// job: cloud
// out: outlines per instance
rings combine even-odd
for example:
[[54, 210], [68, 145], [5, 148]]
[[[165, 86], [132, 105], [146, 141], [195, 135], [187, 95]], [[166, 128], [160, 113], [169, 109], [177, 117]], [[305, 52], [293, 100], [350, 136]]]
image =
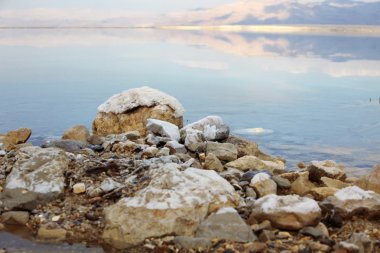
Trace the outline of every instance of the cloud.
[[187, 60], [175, 60], [174, 62], [180, 65], [191, 68], [196, 68], [212, 70], [225, 70], [229, 68], [229, 66], [226, 62], [216, 61], [205, 61]]

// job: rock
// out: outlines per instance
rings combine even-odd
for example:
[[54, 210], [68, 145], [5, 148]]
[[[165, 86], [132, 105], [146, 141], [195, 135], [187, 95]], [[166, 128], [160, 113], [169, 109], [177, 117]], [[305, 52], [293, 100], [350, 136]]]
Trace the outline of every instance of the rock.
[[159, 150], [156, 155], [158, 157], [164, 156], [168, 156], [172, 154], [170, 154], [170, 149], [166, 147], [164, 147], [160, 149]]
[[235, 168], [243, 171], [254, 170], [261, 170], [265, 169], [270, 171], [272, 172], [276, 170], [284, 170], [285, 168], [283, 163], [282, 165], [269, 161], [264, 161], [254, 156], [244, 156], [234, 161], [230, 162], [225, 165], [225, 167], [230, 168]]
[[178, 126], [175, 125], [169, 122], [159, 120], [155, 119], [147, 119], [147, 129], [148, 133], [149, 133], [163, 137], [167, 137], [175, 141], [179, 141], [180, 137]]
[[285, 178], [278, 176], [274, 176], [273, 175], [272, 180], [277, 184], [278, 188], [286, 189], [290, 189], [291, 188], [291, 184], [289, 180]]
[[227, 139], [229, 135], [229, 127], [225, 124], [224, 123], [221, 117], [217, 116], [208, 116], [196, 122], [190, 124], [181, 129], [181, 135], [184, 139], [186, 136], [188, 128], [189, 129], [197, 130], [201, 132], [206, 140], [209, 141], [221, 141]]
[[342, 189], [338, 191], [332, 196], [327, 198], [322, 204], [325, 205], [329, 204], [335, 207], [336, 209], [343, 218], [349, 218], [355, 215], [357, 216], [362, 215], [369, 219], [373, 218], [380, 217], [380, 195], [372, 191], [366, 191], [356, 186], [353, 186]]
[[147, 87], [143, 87], [139, 88], [131, 89], [115, 95], [110, 98], [103, 104], [98, 107], [98, 114], [93, 123], [93, 133], [102, 136], [112, 134], [116, 134], [136, 130], [145, 136], [147, 133], [146, 124], [147, 126], [147, 119], [151, 118], [169, 122], [181, 127], [182, 127], [184, 110], [178, 100], [160, 91]]
[[[360, 251], [359, 247], [356, 245], [355, 244], [344, 241], [338, 244], [336, 248], [337, 250], [333, 252], [336, 253], [359, 253]], [[364, 251], [361, 253], [365, 253]]]
[[92, 145], [102, 145], [104, 143], [104, 139], [102, 137], [95, 135], [90, 135], [90, 137], [88, 137], [87, 141]]
[[209, 153], [206, 157], [205, 159], [204, 166], [205, 169], [214, 170], [220, 172], [224, 170], [224, 167], [220, 161], [216, 156], [215, 154], [211, 153]]
[[206, 217], [208, 213], [215, 211], [223, 207], [236, 206], [239, 201], [239, 197], [231, 185], [214, 171], [189, 168], [183, 171], [179, 171], [180, 165], [170, 163], [162, 166], [156, 169], [149, 171], [148, 176], [152, 179], [147, 187], [135, 193], [133, 197], [121, 199], [118, 203], [105, 209], [105, 217], [106, 225], [103, 235], [103, 239], [114, 247], [121, 249], [130, 247], [142, 243], [145, 238], [159, 237], [170, 234], [180, 236], [189, 236], [193, 235], [201, 221]]
[[90, 146], [86, 143], [81, 141], [69, 140], [57, 140], [53, 141], [48, 141], [44, 142], [41, 146], [43, 148], [58, 148], [70, 153], [77, 153], [84, 149], [89, 147]]
[[111, 151], [120, 154], [124, 154], [132, 156], [134, 155], [136, 150], [138, 149], [139, 145], [138, 145], [134, 142], [127, 140], [128, 141], [120, 142], [116, 143], [111, 146]]
[[379, 164], [367, 175], [359, 179], [356, 183], [358, 186], [366, 190], [371, 190], [380, 194], [380, 164]]
[[58, 228], [52, 229], [50, 229], [44, 226], [39, 228], [37, 234], [37, 238], [39, 241], [48, 242], [61, 242], [65, 240], [66, 238], [66, 233], [67, 233], [65, 229]]
[[270, 194], [276, 194], [277, 192], [277, 185], [271, 178], [267, 173], [257, 173], [252, 179], [250, 183], [250, 186], [254, 188], [259, 198]]
[[186, 129], [186, 135], [184, 143], [185, 147], [191, 151], [195, 152], [196, 151], [203, 145], [204, 139], [203, 133], [201, 131], [190, 128], [188, 129]]
[[255, 199], [257, 198], [257, 195], [255, 190], [249, 187], [247, 187], [246, 190], [246, 197], [252, 198]]
[[185, 236], [176, 236], [173, 241], [177, 247], [187, 250], [196, 250], [200, 252], [204, 252], [202, 251], [208, 252], [209, 250], [212, 246], [212, 242], [210, 239], [204, 238], [197, 238]]
[[344, 169], [344, 166], [340, 165], [339, 165], [333, 161], [329, 160], [325, 160], [327, 161], [312, 161], [308, 168], [307, 168], [310, 174], [309, 179], [314, 182], [321, 182], [321, 178], [323, 177], [327, 177], [335, 179], [344, 180], [346, 176]]
[[13, 225], [26, 225], [26, 224], [29, 220], [29, 213], [25, 211], [9, 211], [11, 212], [6, 212], [1, 215], [1, 219], [4, 224]]
[[338, 190], [339, 189], [328, 187], [316, 187], [318, 188], [314, 188], [309, 191], [308, 194], [311, 194], [314, 198], [315, 200], [320, 201], [324, 200], [325, 199], [330, 196], [333, 196]]
[[322, 177], [321, 180], [322, 183], [327, 187], [339, 189], [342, 189], [350, 186], [353, 186], [349, 184], [336, 179], [334, 179], [327, 177]]
[[264, 230], [259, 234], [259, 238], [260, 242], [266, 243], [267, 242], [274, 241], [276, 238], [275, 233], [273, 231], [269, 230]]
[[73, 186], [73, 193], [78, 194], [80, 194], [86, 192], [86, 187], [84, 183], [78, 183], [74, 185]]
[[87, 142], [90, 137], [90, 134], [86, 126], [82, 125], [76, 125], [66, 131], [62, 137], [62, 139], [74, 140], [78, 141]]
[[297, 162], [297, 166], [299, 169], [303, 169], [306, 168], [306, 164], [305, 166], [304, 162], [299, 162], [298, 164]]
[[0, 193], [0, 198], [5, 206], [10, 209], [17, 207], [20, 208], [32, 209], [39, 204], [47, 203], [48, 202], [59, 197], [63, 193], [65, 184], [65, 178], [63, 173], [68, 169], [69, 160], [64, 152], [58, 149], [50, 148], [44, 149], [37, 147], [26, 147], [19, 150], [17, 154], [17, 160], [11, 172], [7, 177], [4, 192]]
[[292, 230], [298, 230], [306, 226], [313, 226], [317, 225], [321, 217], [321, 210], [319, 207], [317, 202], [311, 199], [295, 195], [279, 196], [271, 194], [257, 200], [254, 205], [251, 216], [255, 217], [260, 222], [267, 220], [271, 221], [272, 226], [279, 229]]
[[270, 221], [266, 220], [264, 221], [259, 224], [255, 224], [251, 225], [251, 229], [256, 233], [260, 232], [264, 230], [271, 230], [272, 228]]
[[166, 147], [170, 149], [170, 154], [172, 154], [183, 153], [183, 154], [187, 153], [186, 147], [185, 146], [181, 144], [176, 141], [170, 141], [166, 143], [165, 146]]
[[375, 242], [371, 240], [369, 236], [365, 233], [361, 232], [363, 233], [353, 233], [349, 240], [349, 243], [351, 243], [355, 245], [359, 248], [359, 253], [375, 252], [374, 246]]
[[307, 236], [311, 236], [316, 239], [321, 239], [325, 237], [326, 237], [325, 231], [324, 231], [317, 227], [308, 226], [303, 228], [299, 231], [299, 233]]
[[107, 192], [106, 193], [116, 189], [122, 186], [123, 185], [115, 181], [111, 178], [107, 178], [101, 183], [100, 188], [103, 192]]
[[0, 150], [0, 156], [5, 156], [6, 154], [7, 153], [3, 150]]
[[237, 150], [235, 146], [233, 144], [227, 143], [208, 142], [206, 147], [207, 153], [208, 154], [212, 153], [220, 160], [228, 162], [233, 161], [237, 159]]
[[291, 187], [291, 191], [296, 194], [302, 196], [306, 195], [308, 192], [316, 187], [313, 183], [309, 181], [309, 172], [301, 172], [303, 173], [299, 173], [299, 177], [292, 183]]
[[21, 128], [13, 131], [9, 131], [2, 139], [3, 145], [3, 149], [6, 151], [10, 151], [14, 149], [16, 145], [25, 143], [30, 137], [32, 133], [31, 129], [27, 128]]
[[143, 150], [142, 155], [141, 154], [142, 159], [149, 159], [155, 157], [159, 151], [159, 149], [157, 147], [153, 146], [149, 147], [148, 147]]
[[196, 237], [201, 237], [211, 239], [224, 239], [237, 242], [248, 242], [257, 240], [256, 236], [252, 232], [249, 226], [244, 222], [235, 209], [231, 208], [222, 208], [217, 212], [211, 215], [199, 225], [196, 233]]

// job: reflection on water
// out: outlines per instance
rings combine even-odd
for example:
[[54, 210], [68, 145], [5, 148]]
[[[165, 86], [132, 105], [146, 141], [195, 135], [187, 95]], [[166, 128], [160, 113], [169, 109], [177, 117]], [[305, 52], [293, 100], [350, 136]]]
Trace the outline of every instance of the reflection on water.
[[235, 132], [253, 139], [269, 152], [286, 157], [291, 166], [300, 161], [309, 161], [313, 159], [334, 159], [354, 167], [369, 168], [380, 161], [379, 103], [380, 91], [380, 37], [282, 35], [209, 31], [177, 31], [145, 29], [88, 29], [14, 30], [1, 29], [0, 34], [0, 86], [2, 95], [0, 101], [0, 132], [23, 126], [31, 127], [34, 131], [34, 141], [53, 136], [60, 136], [64, 130], [75, 124], [85, 124], [90, 127], [98, 105], [111, 95], [132, 87], [147, 85], [164, 91], [178, 98], [187, 110], [185, 118], [189, 122], [210, 114], [221, 115]]

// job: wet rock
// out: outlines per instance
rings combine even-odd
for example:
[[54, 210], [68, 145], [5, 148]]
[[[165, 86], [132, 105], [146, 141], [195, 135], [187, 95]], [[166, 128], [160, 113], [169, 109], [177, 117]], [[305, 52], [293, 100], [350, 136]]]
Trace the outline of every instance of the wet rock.
[[100, 186], [100, 188], [103, 192], [107, 192], [106, 193], [116, 189], [122, 186], [123, 185], [115, 181], [111, 178], [105, 178], [107, 179], [103, 180]]
[[221, 117], [217, 116], [208, 116], [196, 122], [190, 124], [181, 129], [181, 135], [184, 139], [186, 136], [188, 128], [189, 129], [197, 130], [201, 132], [205, 139], [205, 140], [210, 141], [221, 141], [227, 139], [229, 135], [229, 127], [225, 124], [224, 123]]
[[185, 236], [176, 236], [173, 241], [177, 247], [187, 250], [191, 250], [204, 251], [209, 251], [209, 250], [212, 246], [212, 242], [210, 239], [204, 238], [197, 238]]
[[151, 118], [166, 121], [182, 127], [184, 110], [178, 100], [160, 91], [147, 87], [142, 87], [125, 91], [110, 98], [103, 104], [98, 107], [98, 114], [93, 123], [93, 133], [102, 136], [112, 134], [116, 134], [136, 130], [145, 136], [147, 133], [146, 125], [147, 123], [147, 119]]
[[37, 238], [39, 241], [48, 242], [61, 242], [65, 240], [67, 231], [65, 229], [57, 228], [51, 229], [44, 226], [38, 229]]
[[315, 200], [321, 201], [325, 199], [330, 196], [333, 196], [338, 190], [339, 189], [328, 187], [319, 187], [311, 189], [308, 193], [312, 195], [313, 196]]
[[43, 148], [58, 148], [70, 153], [77, 153], [84, 149], [88, 147], [88, 144], [84, 142], [72, 140], [56, 140], [54, 141], [48, 141], [44, 142], [41, 146]]
[[86, 192], [86, 187], [84, 183], [78, 183], [74, 185], [73, 186], [73, 193], [78, 194], [80, 194]]
[[4, 136], [2, 137], [3, 149], [6, 151], [10, 151], [14, 149], [15, 149], [16, 145], [25, 143], [30, 137], [32, 133], [31, 129], [27, 128], [21, 128], [16, 130], [10, 131]]
[[299, 173], [299, 175], [297, 179], [292, 183], [291, 187], [291, 191], [296, 194], [302, 196], [306, 195], [308, 192], [316, 187], [310, 180], [309, 182], [309, 172], [301, 172], [303, 173]]
[[350, 184], [343, 182], [340, 180], [334, 179], [327, 177], [322, 177], [321, 180], [322, 183], [327, 187], [339, 189], [342, 189], [351, 186]]
[[273, 227], [281, 229], [292, 230], [298, 230], [306, 226], [310, 226], [317, 225], [321, 217], [321, 210], [319, 207], [317, 202], [311, 199], [295, 195], [279, 196], [271, 194], [257, 200], [254, 205], [251, 216], [255, 217], [260, 222], [265, 220], [269, 220]]
[[30, 209], [41, 203], [45, 203], [57, 198], [63, 193], [65, 182], [64, 184], [65, 179], [63, 173], [67, 170], [69, 162], [64, 152], [58, 149], [50, 148], [44, 149], [37, 147], [26, 147], [19, 150], [17, 154], [17, 160], [11, 172], [7, 177], [4, 192], [0, 193], [0, 198], [3, 202], [4, 206], [11, 209], [16, 207]]
[[25, 225], [29, 220], [29, 213], [25, 211], [9, 211], [11, 212], [6, 212], [1, 215], [1, 219], [4, 224], [13, 225]]
[[186, 129], [186, 135], [185, 139], [184, 144], [186, 147], [188, 149], [194, 152], [196, 151], [203, 145], [204, 139], [203, 133], [201, 131], [190, 128], [188, 129]]
[[222, 208], [215, 213], [210, 215], [207, 219], [202, 222], [199, 226], [196, 233], [196, 237], [202, 237], [210, 239], [224, 239], [239, 242], [247, 242], [257, 240], [256, 236], [252, 232], [250, 228], [242, 219], [238, 214], [236, 210], [232, 208]]
[[69, 129], [63, 134], [62, 139], [74, 140], [78, 141], [87, 142], [90, 136], [90, 134], [86, 126], [82, 125], [78, 125], [74, 126]]
[[181, 144], [176, 141], [170, 141], [166, 143], [165, 146], [166, 147], [170, 149], [170, 154], [174, 154], [181, 153], [185, 154], [187, 151], [185, 146]]
[[276, 194], [277, 192], [277, 185], [271, 178], [267, 173], [257, 173], [252, 179], [249, 186], [253, 187], [259, 198], [270, 194]]
[[254, 170], [263, 170], [265, 169], [272, 172], [276, 170], [283, 170], [285, 169], [284, 164], [278, 164], [274, 162], [261, 160], [258, 158], [254, 156], [244, 156], [234, 161], [230, 162], [225, 165], [225, 167], [230, 168], [235, 168], [243, 171]]
[[205, 159], [204, 166], [205, 169], [214, 170], [220, 172], [224, 170], [224, 167], [220, 161], [216, 156], [215, 154], [211, 153], [209, 153], [206, 157]]
[[279, 176], [274, 176], [273, 175], [272, 180], [277, 184], [278, 188], [286, 189], [290, 189], [291, 188], [291, 184], [289, 180], [285, 178], [283, 178]]
[[167, 137], [175, 141], [179, 141], [180, 137], [178, 126], [175, 125], [169, 122], [159, 120], [155, 119], [147, 119], [147, 129], [148, 133], [149, 133], [163, 137]]
[[359, 179], [356, 183], [358, 186], [366, 190], [371, 190], [379, 194], [380, 194], [380, 164], [379, 164], [367, 175]]
[[348, 218], [354, 215], [364, 215], [367, 219], [376, 218], [380, 217], [380, 195], [372, 191], [366, 191], [356, 186], [353, 186], [342, 189], [338, 191], [332, 196], [327, 198], [322, 204], [326, 205], [327, 204], [334, 206], [343, 218]]
[[207, 154], [213, 153], [219, 160], [223, 161], [227, 161], [227, 162], [236, 160], [237, 158], [237, 150], [235, 146], [233, 144], [227, 143], [208, 142], [207, 144], [206, 151], [207, 149]]
[[140, 243], [146, 238], [154, 237], [158, 237], [169, 234], [181, 236], [189, 236], [193, 234], [200, 223], [206, 216], [209, 213], [225, 206], [234, 206], [239, 202], [239, 197], [231, 185], [214, 171], [189, 168], [182, 172], [177, 164], [167, 164], [149, 172], [149, 177], [153, 179], [147, 187], [135, 193], [134, 197], [121, 199], [118, 203], [107, 208], [105, 212], [106, 225], [103, 235], [103, 239], [117, 248], [127, 248]]
[[310, 178], [311, 181], [316, 182], [321, 182], [321, 178], [323, 177], [327, 177], [335, 179], [344, 180], [346, 176], [346, 174], [344, 170], [344, 166], [340, 165], [339, 165], [333, 161], [329, 160], [325, 160], [327, 161], [312, 161], [308, 168], [307, 168], [310, 174], [309, 178]]

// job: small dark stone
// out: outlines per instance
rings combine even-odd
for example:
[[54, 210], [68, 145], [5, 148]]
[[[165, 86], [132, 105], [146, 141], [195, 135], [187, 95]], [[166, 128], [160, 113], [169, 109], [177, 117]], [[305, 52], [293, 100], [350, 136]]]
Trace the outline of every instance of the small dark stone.
[[93, 221], [95, 221], [99, 219], [99, 216], [97, 215], [93, 212], [88, 212], [90, 213], [86, 213], [85, 216], [88, 220]]
[[289, 180], [285, 178], [283, 178], [279, 176], [273, 176], [272, 179], [277, 185], [280, 188], [286, 189], [290, 189], [291, 188], [291, 184]]
[[241, 178], [240, 181], [246, 181], [250, 182], [252, 178], [253, 178], [256, 173], [252, 171], [247, 171], [249, 172], [244, 173]]
[[103, 152], [104, 151], [104, 147], [100, 145], [90, 145], [89, 148], [94, 151], [97, 152]]

